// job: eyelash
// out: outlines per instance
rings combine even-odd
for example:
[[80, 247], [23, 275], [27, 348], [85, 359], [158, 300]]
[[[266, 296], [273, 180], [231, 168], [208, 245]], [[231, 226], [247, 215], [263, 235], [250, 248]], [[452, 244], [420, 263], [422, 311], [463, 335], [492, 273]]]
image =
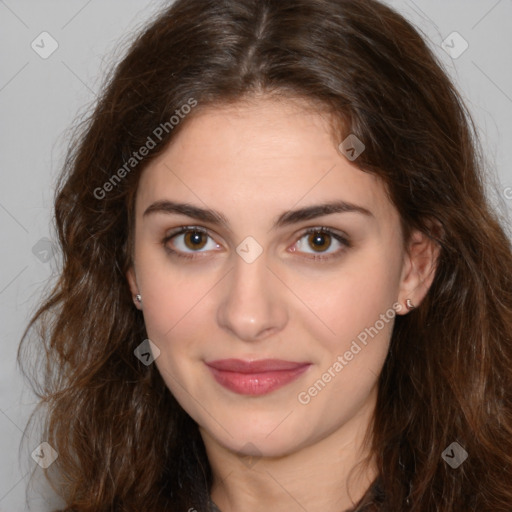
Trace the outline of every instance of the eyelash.
[[[328, 256], [317, 255], [313, 256], [303, 256], [304, 259], [322, 262], [327, 262], [341, 256], [348, 248], [352, 247], [352, 245], [347, 238], [325, 227], [315, 227], [305, 230], [298, 239], [299, 240], [310, 234], [326, 234], [333, 238], [345, 246], [345, 247]], [[198, 232], [212, 238], [206, 229], [198, 226], [184, 226], [165, 236], [161, 243], [166, 251], [171, 255], [190, 260], [200, 258], [203, 256], [197, 256], [193, 253], [185, 253], [172, 249], [167, 245], [170, 240], [179, 235], [189, 232]], [[198, 250], [197, 254], [201, 254]]]

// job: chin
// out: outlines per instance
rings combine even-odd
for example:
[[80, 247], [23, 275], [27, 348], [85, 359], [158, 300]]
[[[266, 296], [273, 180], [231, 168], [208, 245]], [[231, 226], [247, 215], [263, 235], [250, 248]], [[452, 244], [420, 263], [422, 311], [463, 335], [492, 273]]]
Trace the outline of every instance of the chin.
[[246, 419], [238, 424], [231, 420], [229, 425], [225, 425], [227, 431], [233, 434], [231, 437], [223, 428], [216, 425], [212, 425], [213, 429], [201, 427], [200, 430], [208, 432], [208, 436], [212, 438], [227, 449], [231, 451], [247, 457], [279, 457], [287, 455], [295, 451], [306, 444], [307, 440], [297, 435], [297, 429], [284, 428], [279, 423], [283, 418], [278, 421], [271, 420], [267, 423], [272, 427], [262, 426], [258, 427]]

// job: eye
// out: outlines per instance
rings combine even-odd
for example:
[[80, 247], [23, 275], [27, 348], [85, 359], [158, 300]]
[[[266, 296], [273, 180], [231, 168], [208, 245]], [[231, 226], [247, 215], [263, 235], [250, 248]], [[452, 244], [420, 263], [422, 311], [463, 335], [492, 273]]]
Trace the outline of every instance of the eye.
[[[351, 245], [347, 238], [327, 228], [321, 227], [308, 229], [294, 246], [291, 252], [305, 252], [308, 254], [312, 254], [312, 256], [305, 256], [306, 259], [319, 260], [329, 260], [341, 256], [345, 251]], [[326, 251], [333, 246], [333, 242], [342, 247], [337, 250], [327, 253]], [[312, 246], [313, 251], [308, 253], [305, 249]], [[324, 252], [329, 256], [323, 256]]]
[[[208, 238], [211, 238], [207, 231], [203, 228], [195, 226], [184, 226], [167, 235], [162, 241], [164, 247], [170, 254], [189, 259], [194, 259], [196, 256], [192, 253], [205, 252], [200, 250], [206, 247], [207, 250], [212, 250], [222, 247], [218, 244], [212, 241], [211, 247], [207, 247]], [[172, 245], [178, 250], [173, 249], [168, 245], [171, 240], [173, 241]]]
[[[304, 259], [319, 261], [324, 261], [336, 258], [342, 255], [351, 244], [346, 237], [327, 228], [323, 227], [315, 227], [307, 230], [294, 245], [290, 252], [305, 252], [312, 256], [303, 256]], [[196, 226], [183, 226], [163, 237], [162, 244], [167, 252], [174, 256], [187, 259], [193, 259], [201, 257], [193, 253], [201, 254], [210, 250], [221, 249], [220, 245], [214, 242], [206, 229]], [[327, 250], [333, 246], [333, 242], [341, 247], [336, 251], [328, 253]], [[305, 249], [308, 245], [313, 248], [313, 251], [308, 253]], [[208, 248], [208, 239], [211, 239], [211, 244]], [[324, 253], [329, 255], [324, 257]]]

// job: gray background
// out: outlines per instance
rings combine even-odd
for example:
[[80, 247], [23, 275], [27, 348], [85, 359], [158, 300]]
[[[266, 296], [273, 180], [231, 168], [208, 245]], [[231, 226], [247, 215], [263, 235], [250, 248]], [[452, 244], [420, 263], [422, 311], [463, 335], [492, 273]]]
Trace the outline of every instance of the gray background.
[[[50, 509], [51, 493], [43, 487], [42, 470], [30, 455], [43, 440], [33, 430], [30, 436], [23, 436], [23, 431], [36, 399], [16, 366], [15, 357], [21, 334], [48, 280], [54, 276], [59, 263], [57, 255], [53, 253], [52, 202], [55, 180], [62, 165], [70, 128], [77, 117], [92, 105], [110, 63], [118, 59], [131, 34], [163, 5], [163, 1], [131, 0], [101, 2], [97, 0], [0, 0], [0, 131], [0, 219], [1, 231], [0, 258], [1, 356], [0, 361], [0, 512], [11, 512]], [[512, 201], [512, 33], [508, 25], [512, 17], [512, 0], [392, 0], [387, 2], [405, 15], [414, 25], [422, 30], [464, 97], [477, 123], [488, 163], [488, 194], [510, 234]], [[468, 44], [468, 49], [454, 59], [442, 47], [442, 41], [457, 31]], [[39, 52], [49, 52], [52, 43], [48, 36], [39, 36], [46, 30], [57, 43], [57, 50], [44, 59], [30, 46], [34, 40]], [[446, 40], [458, 54], [462, 48], [463, 41], [452, 36]], [[37, 467], [36, 480], [27, 488], [29, 472]]]

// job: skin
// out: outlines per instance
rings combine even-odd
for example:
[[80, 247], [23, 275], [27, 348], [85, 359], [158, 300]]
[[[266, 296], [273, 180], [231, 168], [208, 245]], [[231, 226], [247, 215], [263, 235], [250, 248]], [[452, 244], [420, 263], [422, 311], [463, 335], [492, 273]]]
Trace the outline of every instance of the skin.
[[[364, 494], [376, 475], [374, 460], [363, 440], [376, 405], [377, 380], [388, 351], [394, 317], [306, 404], [298, 402], [298, 394], [308, 390], [351, 346], [357, 335], [372, 325], [397, 302], [401, 304], [399, 314], [407, 314], [406, 298], [418, 307], [432, 282], [437, 254], [436, 247], [420, 233], [414, 232], [409, 244], [404, 244], [397, 212], [378, 177], [361, 171], [341, 153], [326, 117], [301, 102], [260, 96], [249, 101], [205, 108], [190, 118], [168, 148], [143, 171], [136, 196], [134, 264], [127, 275], [133, 295], [139, 293], [148, 336], [161, 352], [155, 362], [167, 386], [188, 414], [198, 423], [214, 475], [212, 497], [222, 511], [264, 512], [275, 510], [322, 512], [346, 510]], [[266, 395], [253, 397], [234, 393], [217, 383], [203, 361], [228, 358], [253, 359], [273, 358], [312, 363], [308, 370], [294, 381]], [[272, 230], [273, 221], [285, 211], [341, 199], [369, 209], [373, 216], [352, 212], [330, 214]], [[227, 227], [173, 213], [159, 212], [143, 215], [148, 207], [160, 199], [184, 202], [223, 213], [229, 223]], [[168, 254], [162, 241], [167, 233], [182, 226], [199, 226], [208, 230], [210, 237], [203, 236], [195, 250], [190, 235], [182, 234], [166, 242], [168, 247], [197, 257], [193, 261]], [[304, 229], [326, 227], [349, 238], [350, 248], [327, 235], [319, 251]], [[245, 261], [235, 250], [248, 235], [255, 239], [264, 252], [252, 262]], [[349, 472], [369, 454], [368, 465], [360, 465], [349, 480]], [[321, 254], [334, 257], [325, 262], [307, 258]]]

